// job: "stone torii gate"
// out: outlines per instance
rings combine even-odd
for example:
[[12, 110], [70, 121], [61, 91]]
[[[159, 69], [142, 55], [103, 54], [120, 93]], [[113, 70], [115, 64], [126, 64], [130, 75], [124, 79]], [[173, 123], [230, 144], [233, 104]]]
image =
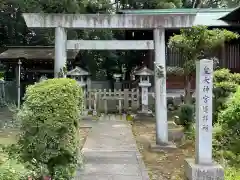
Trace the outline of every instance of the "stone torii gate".
[[[48, 14], [28, 13], [24, 13], [23, 16], [28, 27], [33, 28], [55, 28], [55, 62], [54, 69], [55, 77], [57, 77], [58, 73], [66, 64], [66, 51], [71, 49], [88, 50], [132, 50], [155, 49], [155, 98], [156, 120], [156, 141], [157, 145], [164, 146], [169, 144], [168, 139], [168, 131], [166, 99], [166, 77], [165, 42], [165, 28], [185, 28], [200, 24], [203, 24], [207, 21], [200, 20], [197, 18], [196, 13], [188, 14], [181, 13], [169, 14], [142, 15], [136, 14], [124, 14], [126, 15], [113, 14]], [[116, 40], [67, 40], [66, 29], [152, 29], [154, 33], [154, 40], [140, 40], [136, 41]], [[215, 20], [208, 22], [212, 25]]]

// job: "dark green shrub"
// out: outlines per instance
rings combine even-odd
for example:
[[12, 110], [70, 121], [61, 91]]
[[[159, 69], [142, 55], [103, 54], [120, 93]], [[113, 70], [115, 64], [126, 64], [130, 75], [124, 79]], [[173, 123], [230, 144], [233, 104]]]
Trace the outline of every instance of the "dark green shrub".
[[226, 108], [226, 104], [225, 104], [228, 99], [232, 93], [236, 92], [236, 89], [238, 85], [233, 82], [222, 82], [218, 83], [215, 83], [214, 86], [213, 91], [214, 95], [213, 100], [213, 123], [219, 122], [218, 121], [218, 114], [223, 110]]
[[179, 115], [178, 113], [179, 121], [180, 125], [184, 126], [185, 130], [188, 130], [191, 126], [194, 120], [194, 106], [189, 104], [182, 104], [179, 109]]
[[18, 142], [20, 150], [20, 157], [24, 162], [28, 163], [37, 168], [45, 166], [49, 173], [44, 175], [51, 175], [53, 179], [60, 179], [63, 177], [56, 176], [59, 167], [66, 172], [71, 172], [65, 176], [64, 179], [66, 180], [70, 179], [77, 165], [78, 149], [78, 128], [79, 114], [82, 95], [81, 89], [75, 80], [64, 78], [57, 79], [46, 80], [28, 87], [24, 98], [24, 102], [22, 107], [18, 114], [18, 118], [20, 119], [22, 133]]
[[234, 73], [236, 74], [229, 73], [231, 72], [227, 69], [221, 69], [214, 72], [214, 74], [213, 81], [214, 79], [213, 95], [214, 93], [213, 100], [213, 123], [219, 122], [218, 121], [218, 114], [223, 110], [226, 108], [225, 104], [228, 98], [232, 93], [236, 92], [236, 88], [238, 84], [240, 74]]
[[169, 111], [172, 111], [176, 109], [175, 106], [174, 102], [174, 98], [172, 97], [168, 97], [167, 100], [167, 106]]
[[239, 132], [240, 126], [240, 85], [237, 89], [236, 93], [227, 101], [226, 105], [226, 109], [220, 113], [218, 119], [219, 117], [220, 130], [216, 133], [215, 138], [215, 150], [218, 152], [222, 151], [225, 158], [229, 160], [229, 162], [240, 165], [240, 130]]

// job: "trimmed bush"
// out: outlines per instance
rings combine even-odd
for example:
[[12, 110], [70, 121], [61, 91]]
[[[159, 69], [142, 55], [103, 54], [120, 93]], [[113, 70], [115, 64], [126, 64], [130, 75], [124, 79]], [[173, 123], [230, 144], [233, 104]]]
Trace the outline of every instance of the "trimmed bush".
[[220, 70], [216, 70], [214, 73], [214, 75], [213, 79], [215, 83], [223, 82], [226, 81], [230, 81], [231, 79], [231, 74], [229, 69], [218, 69]]
[[231, 94], [236, 92], [236, 89], [238, 85], [239, 79], [240, 74], [234, 73], [236, 74], [229, 73], [231, 72], [227, 69], [221, 69], [214, 72], [214, 82], [213, 95], [214, 93], [213, 102], [213, 123], [219, 122], [218, 121], [218, 114], [223, 110], [226, 108], [225, 104], [227, 100], [230, 96]]
[[240, 130], [239, 132], [240, 126], [240, 85], [237, 89], [236, 93], [232, 96], [226, 104], [226, 109], [219, 114], [219, 118], [220, 130], [216, 133], [215, 140], [215, 150], [218, 152], [222, 152], [224, 157], [230, 162], [234, 164], [240, 164]]
[[235, 83], [240, 85], [240, 74], [238, 73], [234, 73], [233, 75], [232, 73], [231, 80], [231, 81], [235, 82]]
[[[68, 180], [72, 177], [78, 162], [78, 129], [80, 110], [80, 106], [82, 102], [82, 91], [75, 80], [64, 78], [60, 78], [58, 79], [51, 79], [40, 82], [28, 87], [24, 98], [24, 102], [22, 107], [18, 114], [18, 118], [20, 119], [22, 133], [18, 142], [20, 150], [20, 157], [22, 161], [29, 163], [34, 167], [39, 168], [43, 166], [48, 173], [43, 175], [50, 175], [54, 179], [63, 179]], [[63, 178], [59, 172], [60, 168], [63, 172], [67, 172], [70, 174], [64, 174]], [[38, 177], [44, 174], [37, 174]]]
[[185, 130], [188, 130], [191, 126], [194, 121], [194, 106], [189, 104], [183, 104], [180, 106], [179, 113], [179, 121], [180, 125], [184, 126]]
[[226, 102], [232, 93], [235, 93], [238, 85], [233, 82], [221, 82], [219, 83], [215, 83], [214, 85], [213, 94], [214, 92], [213, 103], [213, 123], [219, 122], [218, 121], [218, 114], [223, 110], [226, 108]]

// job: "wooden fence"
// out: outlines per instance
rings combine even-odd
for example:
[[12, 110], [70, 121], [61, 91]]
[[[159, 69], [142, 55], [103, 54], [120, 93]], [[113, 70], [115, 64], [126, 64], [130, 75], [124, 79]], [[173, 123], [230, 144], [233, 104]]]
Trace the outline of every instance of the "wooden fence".
[[0, 80], [0, 106], [5, 106], [3, 105], [15, 103], [17, 102], [17, 86], [15, 81], [6, 81]]
[[[85, 93], [84, 108], [85, 109], [89, 112], [93, 112], [93, 115], [97, 115], [94, 113], [119, 113], [131, 111], [132, 112], [137, 112], [141, 107], [141, 94], [139, 90], [140, 89], [133, 89], [116, 90], [116, 88], [113, 92], [111, 89], [107, 90], [98, 90], [94, 89], [89, 91]], [[184, 95], [184, 91], [179, 90], [181, 91], [172, 91], [167, 92], [167, 98], [169, 98], [173, 100], [174, 105], [178, 105], [182, 102], [181, 101], [180, 95]], [[153, 92], [149, 92], [148, 95], [148, 109], [154, 112], [155, 110], [155, 93]]]
[[[226, 43], [221, 47], [220, 47], [213, 52], [211, 53], [210, 57], [215, 57], [219, 59], [219, 64], [217, 65], [221, 68], [227, 68], [235, 72], [240, 72], [240, 46], [239, 42], [234, 42], [236, 43]], [[184, 61], [184, 59], [181, 53], [177, 50], [171, 49], [167, 47], [166, 48], [166, 65], [168, 66], [172, 66], [183, 67]]]
[[225, 47], [224, 58], [222, 64], [222, 66], [220, 67], [228, 68], [233, 71], [239, 73], [240, 71], [240, 58], [239, 60], [240, 54], [240, 44], [226, 44]]
[[102, 90], [98, 90], [94, 89], [95, 90], [90, 90], [85, 93], [85, 100], [84, 104], [86, 109], [90, 111], [97, 112], [102, 112], [107, 113], [116, 112], [122, 113], [122, 111], [126, 111], [125, 112], [129, 110], [133, 111], [137, 111], [139, 109], [140, 105], [140, 96], [139, 89], [133, 89], [129, 90], [129, 89], [120, 90], [116, 90], [116, 89], [112, 91], [111, 89], [107, 90], [106, 89]]

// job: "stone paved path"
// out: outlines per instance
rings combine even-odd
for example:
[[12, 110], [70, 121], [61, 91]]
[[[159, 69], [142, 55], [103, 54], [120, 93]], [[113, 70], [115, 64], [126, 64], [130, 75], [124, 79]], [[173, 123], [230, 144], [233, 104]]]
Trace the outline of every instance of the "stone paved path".
[[88, 136], [82, 151], [83, 151], [85, 162], [84, 168], [77, 173], [75, 180], [149, 180], [148, 174], [140, 155], [134, 138], [132, 132], [131, 127], [126, 120], [122, 120], [114, 116], [106, 116], [100, 120], [93, 126], [91, 131]]

